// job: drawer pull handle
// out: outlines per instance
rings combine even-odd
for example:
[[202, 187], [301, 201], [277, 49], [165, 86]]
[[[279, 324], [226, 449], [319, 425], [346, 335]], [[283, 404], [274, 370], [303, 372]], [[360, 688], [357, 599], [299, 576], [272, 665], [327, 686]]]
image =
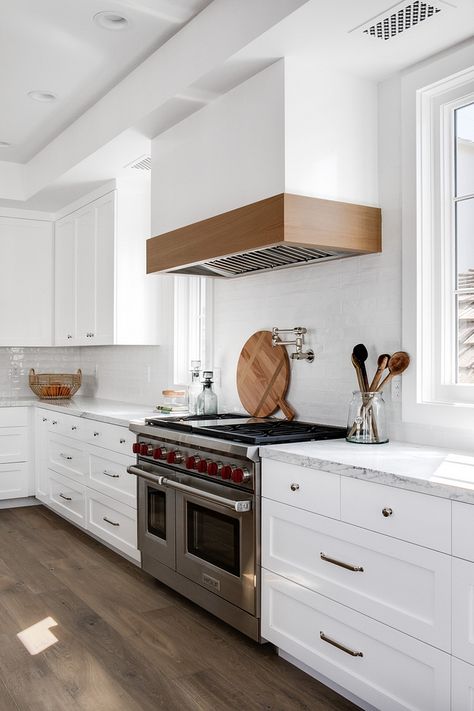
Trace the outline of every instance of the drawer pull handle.
[[389, 507], [386, 507], [382, 509], [382, 514], [384, 517], [388, 517], [392, 515], [393, 514], [393, 510]]
[[118, 474], [112, 474], [110, 473], [106, 470], [104, 470], [103, 473], [104, 475], [109, 477], [112, 478], [120, 478], [120, 475]]
[[69, 461], [73, 459], [73, 457], [69, 455], [63, 454], [65, 453], [60, 453], [60, 457], [64, 459], [69, 460]]
[[335, 565], [354, 572], [364, 572], [364, 568], [361, 566], [357, 566], [346, 563], [330, 557], [325, 554], [326, 553], [321, 552], [320, 557], [322, 560]]
[[58, 422], [53, 420], [52, 423], [52, 425], [56, 425], [57, 423]]
[[42, 419], [43, 422], [46, 422], [47, 420], [46, 416], [45, 418], [44, 416]]
[[100, 433], [98, 432], [94, 432], [93, 435], [95, 437], [99, 436]]
[[293, 491], [296, 491], [300, 489], [299, 484], [295, 483], [293, 483], [290, 485], [290, 489]]
[[360, 651], [353, 650], [347, 647], [327, 636], [326, 636], [324, 632], [320, 631], [320, 639], [330, 644], [353, 657], [363, 657], [363, 653]]
[[111, 525], [116, 526], [116, 527], [120, 526], [120, 523], [116, 522], [113, 521], [109, 519], [105, 516], [104, 515], [103, 520]]
[[71, 429], [73, 431], [77, 430], [77, 426], [72, 426]]
[[68, 501], [71, 501], [72, 499], [72, 497], [65, 496], [64, 494], [60, 492], [59, 495], [62, 498]]
[[120, 444], [123, 444], [127, 441], [123, 438], [122, 438], [119, 440]]

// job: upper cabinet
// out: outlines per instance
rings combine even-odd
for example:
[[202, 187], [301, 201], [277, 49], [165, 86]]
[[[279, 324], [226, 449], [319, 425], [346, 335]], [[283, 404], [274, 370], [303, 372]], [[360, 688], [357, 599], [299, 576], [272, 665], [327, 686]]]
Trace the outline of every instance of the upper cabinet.
[[157, 316], [163, 285], [159, 278], [146, 276], [145, 242], [149, 232], [149, 194], [144, 184], [131, 181], [63, 218], [56, 223], [55, 238], [55, 345], [156, 344], [160, 342], [160, 322]]
[[46, 221], [14, 218], [0, 217], [0, 248], [2, 256], [0, 263], [0, 346], [46, 346], [52, 343], [53, 283], [52, 255], [53, 251], [53, 233], [52, 224]]

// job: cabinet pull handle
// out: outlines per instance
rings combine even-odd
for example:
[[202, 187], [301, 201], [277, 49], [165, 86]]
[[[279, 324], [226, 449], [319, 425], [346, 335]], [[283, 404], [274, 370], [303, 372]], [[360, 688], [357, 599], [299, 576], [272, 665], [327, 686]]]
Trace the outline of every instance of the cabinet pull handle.
[[111, 525], [116, 526], [116, 527], [120, 526], [120, 523], [116, 522], [113, 521], [109, 519], [105, 516], [104, 515], [103, 520]]
[[59, 495], [62, 498], [68, 501], [71, 501], [72, 499], [72, 497], [68, 497], [64, 495], [64, 494], [60, 492]]
[[45, 418], [44, 416], [42, 419], [43, 422], [46, 422], [47, 420], [46, 416]]
[[324, 561], [354, 572], [364, 572], [364, 567], [360, 566], [351, 565], [328, 556], [323, 552], [320, 553], [320, 558]]
[[104, 469], [103, 474], [111, 478], [120, 478], [120, 475], [118, 474], [113, 474], [109, 473], [106, 469], [105, 471]]
[[94, 438], [95, 437], [96, 437], [100, 435], [100, 433], [96, 431], [93, 433]]
[[300, 489], [299, 484], [295, 483], [292, 483], [290, 486], [291, 491], [296, 491]]
[[382, 514], [384, 517], [388, 517], [392, 515], [393, 514], [393, 510], [389, 507], [386, 507], [382, 509]]
[[72, 335], [71, 334], [67, 334], [67, 339], [72, 339]]
[[120, 444], [123, 444], [127, 441], [123, 438], [122, 438], [119, 440]]
[[63, 454], [65, 453], [60, 453], [60, 457], [62, 457], [64, 459], [69, 460], [69, 461], [73, 459], [73, 457], [69, 455]]
[[327, 636], [326, 636], [324, 632], [320, 631], [320, 638], [321, 640], [330, 644], [353, 657], [363, 657], [363, 652], [359, 651], [353, 650], [347, 647]]
[[58, 422], [53, 420], [52, 423], [52, 425], [56, 425], [57, 423]]
[[77, 430], [77, 426], [72, 426], [71, 429], [72, 430], [74, 431]]

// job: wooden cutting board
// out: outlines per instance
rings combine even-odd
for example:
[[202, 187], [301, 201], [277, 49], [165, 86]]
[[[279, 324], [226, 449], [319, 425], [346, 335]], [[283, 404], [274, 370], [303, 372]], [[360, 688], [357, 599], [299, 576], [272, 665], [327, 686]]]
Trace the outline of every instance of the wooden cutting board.
[[266, 417], [274, 413], [277, 409], [281, 409], [288, 420], [292, 420], [296, 413], [288, 404], [285, 399], [290, 379], [290, 367], [289, 358], [285, 347], [280, 346], [272, 347], [272, 335], [270, 331], [258, 331], [251, 336], [244, 345], [241, 351], [237, 367], [237, 388], [242, 405], [250, 415], [257, 417]]

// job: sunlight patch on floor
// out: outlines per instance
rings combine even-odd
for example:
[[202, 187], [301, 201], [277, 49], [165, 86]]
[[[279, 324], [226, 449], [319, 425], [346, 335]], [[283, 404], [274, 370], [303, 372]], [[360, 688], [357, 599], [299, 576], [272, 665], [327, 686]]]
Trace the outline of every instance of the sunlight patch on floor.
[[57, 622], [52, 617], [48, 617], [18, 633], [17, 636], [31, 655], [35, 655], [45, 650], [57, 642], [58, 640], [52, 633], [49, 628], [52, 627], [57, 626]]

